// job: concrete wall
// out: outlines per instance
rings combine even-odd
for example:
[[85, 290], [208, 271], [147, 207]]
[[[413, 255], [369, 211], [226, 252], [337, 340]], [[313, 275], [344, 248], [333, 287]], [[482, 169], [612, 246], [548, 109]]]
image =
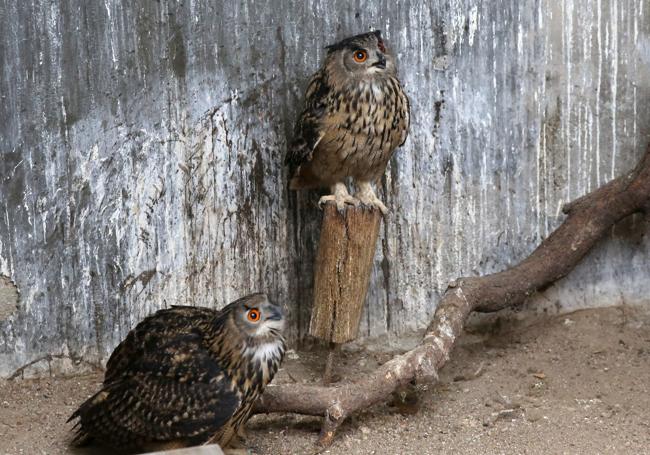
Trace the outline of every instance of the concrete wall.
[[[525, 256], [562, 221], [560, 206], [629, 169], [640, 157], [650, 132], [650, 7], [645, 0], [555, 0], [313, 1], [88, 1], [0, 0], [0, 356], [0, 377], [34, 361], [31, 370], [82, 368], [74, 363], [101, 361], [140, 318], [159, 308], [176, 303], [219, 306], [247, 292], [262, 289], [292, 308], [291, 337], [303, 337], [309, 320], [312, 265], [320, 218], [316, 193], [288, 194], [282, 158], [307, 77], [318, 67], [326, 44], [348, 35], [379, 27], [397, 53], [403, 82], [412, 102], [411, 136], [391, 163], [380, 191], [392, 213], [383, 227], [362, 330], [369, 337], [389, 333], [393, 338], [426, 325], [449, 279], [501, 270]], [[539, 298], [563, 308], [647, 301], [650, 294], [648, 225], [639, 217], [618, 228], [572, 275]]]

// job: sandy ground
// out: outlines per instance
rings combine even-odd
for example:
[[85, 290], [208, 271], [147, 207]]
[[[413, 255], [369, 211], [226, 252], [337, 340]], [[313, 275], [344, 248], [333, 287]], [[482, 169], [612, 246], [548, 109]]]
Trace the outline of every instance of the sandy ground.
[[[568, 315], [499, 321], [495, 324], [476, 324], [460, 341], [436, 386], [419, 386], [405, 405], [398, 402], [377, 406], [356, 416], [346, 423], [332, 447], [319, 453], [342, 454], [629, 454], [650, 453], [650, 318], [647, 311], [626, 307], [582, 311]], [[80, 377], [5, 381], [0, 383], [0, 454], [72, 454], [66, 446], [70, 426], [64, 422], [76, 406], [98, 388], [101, 378], [99, 374]], [[319, 425], [319, 419], [291, 415], [255, 416], [249, 423], [247, 445], [254, 454], [314, 454]], [[324, 353], [314, 350], [292, 354], [278, 377], [277, 382], [316, 381], [320, 374]], [[343, 354], [338, 371], [342, 377], [352, 379], [391, 357], [391, 353], [354, 349]]]

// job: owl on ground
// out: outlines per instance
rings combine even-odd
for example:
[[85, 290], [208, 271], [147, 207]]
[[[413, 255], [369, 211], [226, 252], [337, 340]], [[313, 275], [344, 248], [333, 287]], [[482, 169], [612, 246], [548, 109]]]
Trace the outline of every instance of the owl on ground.
[[286, 318], [281, 307], [270, 302], [264, 294], [253, 294], [231, 303], [220, 311], [200, 307], [178, 306], [159, 311], [138, 324], [117, 347], [108, 361], [102, 389], [84, 403], [72, 415], [68, 421], [78, 418], [78, 431], [73, 443], [82, 445], [93, 440], [120, 450], [160, 450], [211, 443], [226, 447], [235, 434], [240, 434], [256, 400], [276, 373], [285, 353], [285, 341], [282, 335]]
[[[333, 200], [341, 211], [345, 204], [375, 206], [385, 215], [389, 209], [376, 197], [371, 184], [381, 177], [395, 149], [405, 142], [408, 132], [410, 121], [409, 101], [397, 77], [396, 63], [378, 30], [348, 38], [327, 47], [327, 55], [321, 68], [311, 77], [306, 91], [303, 109], [298, 118], [293, 139], [288, 150], [286, 161], [294, 170], [290, 184], [290, 189], [304, 189], [328, 186], [333, 194], [320, 198], [319, 205]], [[351, 176], [359, 187], [353, 198], [348, 192], [345, 179]]]

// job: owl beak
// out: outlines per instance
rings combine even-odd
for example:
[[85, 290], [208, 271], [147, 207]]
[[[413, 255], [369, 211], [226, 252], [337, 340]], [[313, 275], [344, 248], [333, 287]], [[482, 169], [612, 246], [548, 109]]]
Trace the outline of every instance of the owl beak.
[[270, 320], [280, 320], [284, 319], [284, 314], [283, 310], [279, 307], [273, 307], [270, 309], [270, 313], [267, 319]]
[[373, 66], [383, 69], [387, 68], [386, 67], [386, 60], [384, 54], [380, 53], [377, 53], [377, 58], [378, 58], [377, 62], [374, 63]]

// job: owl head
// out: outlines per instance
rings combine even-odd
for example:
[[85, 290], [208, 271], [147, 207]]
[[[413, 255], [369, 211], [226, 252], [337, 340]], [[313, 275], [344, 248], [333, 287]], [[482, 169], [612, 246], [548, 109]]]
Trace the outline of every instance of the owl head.
[[265, 293], [255, 293], [239, 299], [231, 303], [222, 310], [222, 314], [227, 314], [231, 321], [239, 330], [239, 332], [252, 339], [281, 338], [286, 323], [285, 313], [281, 307], [269, 301]]
[[387, 48], [379, 30], [357, 35], [342, 40], [337, 43], [326, 47], [327, 53], [326, 66], [335, 71], [342, 70], [348, 76], [364, 78], [396, 74], [396, 68], [394, 60]]

